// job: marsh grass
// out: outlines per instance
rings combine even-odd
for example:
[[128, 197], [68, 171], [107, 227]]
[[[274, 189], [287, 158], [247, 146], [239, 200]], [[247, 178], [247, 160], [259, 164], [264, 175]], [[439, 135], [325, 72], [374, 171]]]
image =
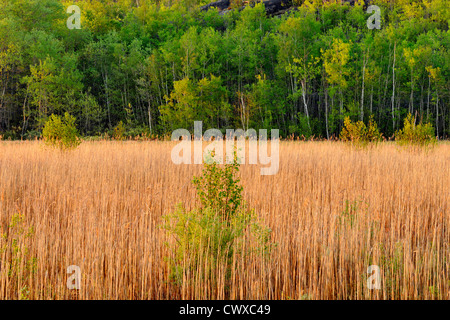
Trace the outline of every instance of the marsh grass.
[[[175, 143], [154, 141], [150, 142], [100, 141], [82, 143], [76, 150], [66, 153], [40, 148], [38, 142], [0, 142], [0, 225], [5, 231], [15, 214], [21, 212], [23, 229], [34, 228], [33, 237], [21, 240], [29, 249], [19, 251], [20, 262], [36, 258], [34, 271], [17, 286], [12, 286], [5, 264], [9, 258], [2, 254], [0, 277], [0, 299], [20, 299], [20, 289], [25, 288], [26, 299], [355, 299], [450, 299], [450, 215], [448, 186], [450, 182], [450, 145], [442, 142], [428, 152], [400, 150], [392, 143], [381, 143], [371, 149], [353, 150], [338, 142], [280, 142], [280, 170], [275, 176], [260, 176], [260, 165], [242, 165], [238, 174], [243, 188], [243, 198], [254, 211], [259, 222], [272, 230], [271, 241], [277, 244], [268, 260], [253, 252], [245, 256], [234, 253], [230, 258], [231, 268], [227, 269], [227, 264], [214, 264], [215, 282], [204, 286], [192, 285], [193, 281], [203, 279], [203, 268], [193, 268], [184, 274], [179, 285], [170, 281], [170, 266], [166, 257], [171, 255], [170, 246], [175, 240], [160, 227], [163, 216], [174, 211], [180, 201], [189, 212], [200, 205], [191, 179], [201, 173], [202, 165], [173, 165], [169, 154]], [[79, 265], [82, 271], [81, 289], [77, 293], [66, 289], [68, 265]], [[382, 290], [367, 290], [367, 271], [369, 265], [379, 265], [382, 271]], [[240, 242], [241, 250], [252, 247], [250, 237]], [[209, 258], [205, 255], [197, 258], [205, 265]]]

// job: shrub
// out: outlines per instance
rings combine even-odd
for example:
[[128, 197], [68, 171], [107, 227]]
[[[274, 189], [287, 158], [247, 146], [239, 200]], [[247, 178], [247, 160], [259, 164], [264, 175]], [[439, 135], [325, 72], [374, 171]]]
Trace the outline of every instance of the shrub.
[[57, 147], [61, 149], [72, 149], [77, 147], [81, 142], [78, 136], [78, 131], [75, 124], [76, 118], [67, 113], [62, 117], [52, 114], [49, 119], [45, 124], [43, 130], [42, 135], [46, 144], [53, 147]]
[[363, 121], [352, 122], [350, 118], [346, 117], [344, 120], [344, 126], [340, 134], [340, 139], [345, 142], [349, 142], [357, 145], [364, 146], [370, 143], [374, 143], [378, 142], [382, 139], [382, 135], [379, 131], [376, 123], [373, 119], [373, 115], [370, 116], [368, 127], [365, 125]]
[[24, 134], [24, 138], [27, 140], [38, 140], [41, 136], [41, 132], [37, 130], [29, 130]]
[[396, 132], [395, 137], [398, 144], [402, 145], [425, 146], [433, 145], [436, 141], [434, 134], [434, 129], [433, 125], [429, 123], [423, 124], [421, 123], [416, 125], [416, 117], [414, 117], [409, 113], [404, 120], [404, 127]]
[[[221, 167], [214, 162], [206, 163], [201, 176], [193, 179], [201, 205], [199, 208], [188, 211], [180, 204], [175, 212], [164, 217], [165, 221], [163, 227], [176, 239], [173, 257], [169, 258], [170, 272], [170, 279], [177, 285], [181, 285], [185, 281], [192, 281], [191, 285], [209, 285], [212, 290], [217, 287], [218, 283], [224, 283], [226, 293], [228, 285], [231, 278], [233, 255], [246, 255], [253, 253], [266, 257], [274, 246], [270, 241], [271, 230], [258, 224], [253, 210], [248, 209], [242, 198], [242, 188], [236, 175], [239, 169], [239, 164], [235, 153], [234, 162]], [[247, 244], [244, 251], [242, 244], [247, 238], [252, 246]]]
[[119, 140], [123, 140], [124, 138], [125, 131], [125, 127], [122, 121], [121, 121], [114, 127], [113, 132], [114, 139]]
[[149, 139], [151, 135], [149, 130], [147, 127], [137, 126], [135, 127], [130, 128], [125, 132], [124, 136], [129, 137], [136, 140], [142, 140]]
[[17, 131], [13, 130], [7, 130], [0, 135], [0, 140], [14, 140], [18, 139], [19, 135], [18, 135]]

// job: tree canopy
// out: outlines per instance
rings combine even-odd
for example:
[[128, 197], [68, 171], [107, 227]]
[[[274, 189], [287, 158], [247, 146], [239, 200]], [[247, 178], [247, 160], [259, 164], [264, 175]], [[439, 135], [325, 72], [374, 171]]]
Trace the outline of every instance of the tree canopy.
[[[433, 123], [438, 136], [447, 138], [450, 133], [450, 11], [446, 0], [392, 1], [387, 0], [369, 1], [381, 8], [381, 29], [368, 29], [367, 24], [370, 14], [364, 1], [354, 1], [353, 5], [339, 1], [296, 0], [294, 9], [278, 16], [267, 16], [263, 3], [245, 2], [245, 8], [220, 12], [214, 8], [204, 11], [198, 9], [208, 1], [196, 0], [123, 0], [112, 1], [0, 0], [0, 135], [18, 139], [41, 135], [43, 126], [52, 114], [63, 115], [67, 112], [76, 117], [78, 130], [84, 135], [97, 135], [110, 131], [121, 121], [129, 134], [147, 133], [166, 134], [177, 128], [192, 128], [194, 121], [204, 121], [203, 129], [252, 128], [280, 129], [281, 136], [290, 135], [324, 137], [338, 136], [346, 118], [368, 122], [372, 117], [386, 137], [391, 136], [400, 129], [407, 114], [417, 114], [419, 119]], [[66, 23], [71, 14], [65, 11], [73, 3], [81, 9], [81, 29], [69, 29]], [[233, 7], [240, 7], [243, 3], [233, 2]]]

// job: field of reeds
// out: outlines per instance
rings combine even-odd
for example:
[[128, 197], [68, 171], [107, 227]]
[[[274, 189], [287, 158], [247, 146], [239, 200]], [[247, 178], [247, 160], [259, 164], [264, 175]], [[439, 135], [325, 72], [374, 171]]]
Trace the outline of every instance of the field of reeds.
[[[189, 209], [199, 205], [191, 178], [201, 173], [202, 165], [174, 165], [171, 160], [172, 142], [129, 142], [112, 141], [84, 142], [75, 150], [67, 152], [44, 148], [40, 142], [29, 142], [0, 142], [0, 234], [0, 299], [352, 299], [450, 299], [450, 143], [440, 143], [429, 151], [401, 149], [394, 144], [384, 143], [363, 150], [353, 149], [339, 142], [280, 142], [280, 171], [274, 176], [260, 176], [259, 165], [241, 165], [240, 174], [246, 202], [254, 209], [260, 223], [272, 229], [271, 241], [276, 244], [269, 257], [249, 254], [245, 259], [236, 254], [229, 281], [225, 281], [224, 271], [217, 267], [217, 282], [213, 283], [201, 276], [202, 268], [186, 274], [181, 284], [170, 282], [168, 260], [173, 254], [173, 239], [161, 226], [163, 215], [173, 212], [179, 202]], [[381, 269], [381, 289], [369, 290], [367, 286], [367, 267], [375, 264]], [[80, 290], [69, 290], [67, 268], [72, 265], [79, 266], [82, 274]], [[251, 242], [245, 240], [241, 246], [252, 246]]]

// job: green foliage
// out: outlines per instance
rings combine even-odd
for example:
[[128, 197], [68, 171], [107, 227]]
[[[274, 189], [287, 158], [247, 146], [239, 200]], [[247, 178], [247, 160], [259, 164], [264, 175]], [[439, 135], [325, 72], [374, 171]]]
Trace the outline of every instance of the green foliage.
[[401, 126], [400, 115], [416, 112], [434, 126], [436, 136], [447, 138], [450, 133], [449, 89], [450, 71], [449, 9], [444, 0], [398, 1], [381, 1], [382, 30], [368, 30], [366, 22], [369, 15], [360, 0], [349, 6], [347, 1], [294, 1], [297, 10], [274, 17], [267, 15], [264, 4], [255, 1], [233, 3], [240, 8], [223, 14], [214, 9], [207, 11], [197, 9], [208, 0], [144, 1], [76, 1], [82, 12], [82, 30], [67, 30], [66, 20], [69, 16], [65, 10], [74, 1], [44, 0], [2, 0], [0, 7], [0, 133], [13, 139], [32, 138], [39, 132], [50, 115], [67, 112], [76, 117], [81, 134], [90, 135], [108, 132], [121, 120], [128, 130], [147, 128], [153, 134], [166, 135], [178, 128], [192, 129], [193, 120], [202, 120], [205, 128], [280, 129], [281, 136], [292, 134], [296, 136], [333, 137], [341, 133], [345, 115], [365, 120], [365, 114], [374, 114], [382, 132], [391, 137]]
[[398, 281], [396, 278], [404, 278], [404, 267], [405, 261], [404, 256], [404, 246], [402, 242], [396, 242], [392, 249], [381, 243], [380, 242], [379, 247], [381, 252], [380, 263], [380, 268], [386, 272], [383, 272], [384, 278], [384, 287], [387, 293], [392, 299], [396, 299], [396, 295], [398, 295], [401, 288], [397, 287]]
[[78, 131], [75, 124], [76, 118], [67, 113], [62, 117], [52, 114], [47, 122], [46, 122], [42, 132], [42, 135], [46, 144], [50, 146], [59, 148], [63, 150], [72, 149], [76, 148], [81, 142], [78, 136]]
[[436, 139], [434, 135], [434, 128], [431, 123], [421, 124], [416, 124], [416, 117], [414, 117], [409, 113], [404, 120], [404, 125], [403, 129], [398, 130], [395, 135], [397, 143], [401, 145], [427, 146], [430, 146], [436, 143]]
[[311, 126], [308, 118], [304, 115], [300, 113], [298, 113], [297, 116], [299, 122], [298, 123], [298, 132], [299, 136], [301, 136], [305, 138], [310, 138], [312, 134]]
[[[243, 187], [239, 185], [240, 179], [236, 175], [239, 169], [239, 164], [235, 154], [234, 162], [230, 164], [226, 164], [224, 168], [220, 168], [218, 164], [214, 161], [208, 161], [205, 166], [202, 176], [193, 178], [193, 182], [196, 188], [201, 203], [204, 208], [210, 208], [221, 216], [226, 220], [230, 219], [242, 208], [243, 204], [242, 195]], [[214, 151], [210, 156], [214, 158]]]
[[376, 122], [373, 119], [373, 114], [369, 120], [368, 126], [367, 127], [363, 121], [352, 122], [349, 116], [344, 119], [344, 126], [340, 134], [340, 139], [345, 142], [349, 142], [355, 145], [360, 146], [365, 146], [370, 143], [374, 143], [379, 142], [382, 138], [382, 136], [378, 129]]
[[198, 81], [193, 81], [187, 78], [174, 82], [174, 89], [170, 96], [166, 98], [166, 104], [159, 107], [161, 114], [161, 119], [165, 126], [173, 130], [179, 128], [191, 128], [195, 119], [202, 119], [205, 126], [213, 128], [220, 128], [224, 118], [230, 117], [230, 108], [226, 101], [227, 91], [222, 85], [221, 78], [211, 75], [210, 79], [204, 78]]
[[341, 225], [347, 225], [351, 228], [353, 227], [356, 221], [359, 205], [359, 201], [349, 202], [351, 201], [347, 200], [345, 202], [345, 206], [344, 210], [341, 214], [338, 219], [338, 224]]
[[335, 235], [340, 238], [340, 241], [345, 241], [345, 237], [348, 236], [347, 232], [352, 232], [352, 229], [357, 225], [357, 221], [361, 215], [367, 214], [369, 208], [369, 204], [360, 200], [356, 200], [352, 201], [346, 199], [343, 210], [336, 218], [336, 230]]
[[[234, 256], [254, 254], [265, 256], [269, 255], [274, 245], [270, 240], [271, 230], [258, 224], [254, 212], [247, 207], [242, 198], [242, 188], [237, 177], [239, 166], [235, 152], [234, 162], [220, 167], [216, 162], [206, 163], [201, 176], [193, 179], [201, 205], [199, 208], [188, 211], [180, 204], [175, 212], [165, 216], [164, 228], [175, 238], [174, 257], [170, 257], [171, 279], [174, 283], [179, 285], [183, 283], [183, 279], [193, 279], [213, 286], [217, 284], [221, 275], [227, 284], [230, 280]], [[198, 281], [192, 285], [199, 285]], [[243, 247], [245, 241], [249, 242]]]
[[26, 227], [23, 215], [19, 214], [14, 214], [11, 218], [10, 222], [6, 229], [7, 230], [0, 230], [0, 263], [7, 271], [10, 281], [8, 289], [19, 294], [18, 298], [23, 300], [28, 298], [29, 291], [28, 290], [29, 282], [32, 276], [36, 272], [37, 264], [37, 258], [31, 255], [29, 246], [33, 239], [34, 235], [34, 228], [32, 227], [26, 228]]

